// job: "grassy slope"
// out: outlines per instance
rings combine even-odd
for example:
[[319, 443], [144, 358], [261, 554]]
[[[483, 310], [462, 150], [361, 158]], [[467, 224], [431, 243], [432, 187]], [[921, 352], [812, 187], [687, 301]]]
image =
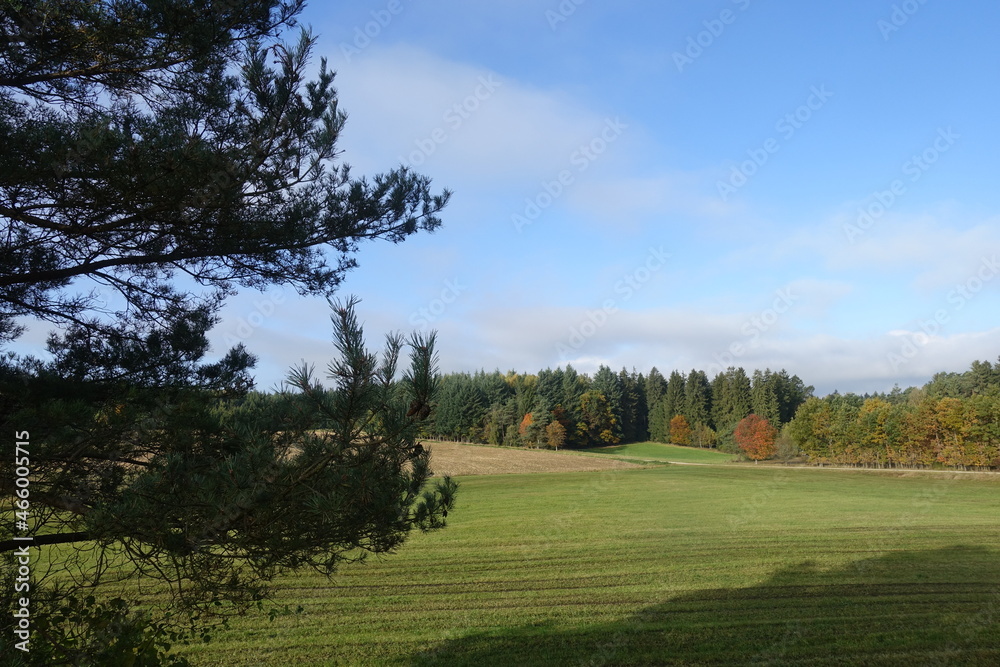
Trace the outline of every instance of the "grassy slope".
[[734, 461], [734, 456], [717, 450], [664, 444], [653, 442], [645, 442], [583, 450], [584, 452], [612, 455], [623, 458], [657, 459], [685, 463], [708, 463], [715, 464], [728, 463]]
[[846, 471], [755, 469], [751, 467], [670, 466], [636, 471], [469, 477], [463, 480], [459, 504], [445, 531], [415, 536], [396, 556], [345, 569], [331, 582], [306, 574], [286, 578], [280, 600], [306, 606], [304, 615], [278, 618], [272, 625], [256, 616], [242, 619], [216, 643], [190, 651], [197, 664], [232, 665], [421, 664], [468, 665], [697, 663], [924, 664], [941, 659], [949, 664], [1000, 664], [1000, 480], [993, 478], [882, 474]]

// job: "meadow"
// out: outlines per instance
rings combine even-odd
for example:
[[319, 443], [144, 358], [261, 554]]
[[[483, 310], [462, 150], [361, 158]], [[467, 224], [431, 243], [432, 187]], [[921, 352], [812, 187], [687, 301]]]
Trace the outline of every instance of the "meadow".
[[[185, 654], [197, 665], [323, 665], [346, 664], [486, 665], [757, 664], [864, 665], [1000, 664], [1000, 476], [775, 468], [735, 465], [718, 465], [660, 465], [637, 470], [462, 476], [459, 502], [444, 531], [414, 535], [397, 554], [344, 568], [331, 580], [305, 572], [282, 578], [277, 602], [303, 606], [304, 612], [270, 620], [257, 614], [240, 617], [211, 644], [186, 647]], [[695, 450], [679, 452], [651, 443], [604, 451], [605, 456], [674, 459], [719, 454]]]
[[663, 461], [681, 463], [718, 464], [733, 463], [737, 457], [714, 449], [670, 445], [652, 442], [645, 442], [611, 446], [584, 450], [583, 453], [604, 455], [627, 460]]

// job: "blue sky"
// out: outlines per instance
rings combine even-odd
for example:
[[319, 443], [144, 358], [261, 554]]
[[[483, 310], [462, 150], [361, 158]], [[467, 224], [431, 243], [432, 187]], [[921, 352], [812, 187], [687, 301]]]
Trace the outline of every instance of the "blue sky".
[[[374, 174], [406, 163], [455, 193], [440, 230], [397, 245], [365, 245], [340, 294], [360, 296], [359, 314], [374, 347], [388, 330], [437, 329], [442, 371], [513, 369], [526, 372], [569, 364], [590, 373], [599, 366], [719, 371], [725, 366], [785, 368], [822, 392], [867, 391], [924, 383], [935, 371], [962, 371], [975, 359], [995, 360], [1000, 352], [1000, 215], [996, 72], [1000, 70], [1000, 5], [990, 2], [843, 0], [837, 3], [743, 0], [608, 3], [588, 0], [451, 1], [378, 0], [312, 4], [302, 18], [320, 37], [317, 54], [328, 57], [348, 120], [341, 147], [356, 173]], [[228, 303], [213, 338], [219, 351], [238, 339], [259, 355], [258, 384], [266, 390], [302, 359], [323, 368], [333, 353], [326, 302], [276, 290], [239, 295]]]

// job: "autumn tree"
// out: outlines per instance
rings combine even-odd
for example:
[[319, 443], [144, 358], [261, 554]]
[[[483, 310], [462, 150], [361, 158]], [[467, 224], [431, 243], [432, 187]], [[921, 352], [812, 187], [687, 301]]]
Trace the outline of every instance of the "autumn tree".
[[532, 413], [526, 413], [520, 421], [518, 428], [518, 435], [520, 436], [522, 443], [530, 443], [529, 432], [533, 425], [534, 421]]
[[566, 438], [566, 429], [560, 421], [554, 419], [546, 428], [546, 433], [547, 443], [549, 447], [555, 450], [559, 449], [564, 445]]
[[776, 429], [765, 419], [755, 414], [750, 414], [738, 423], [734, 432], [735, 442], [748, 458], [757, 461], [773, 457], [776, 452], [775, 442], [777, 434]]
[[682, 415], [675, 415], [670, 422], [670, 438], [672, 443], [682, 445], [689, 445], [691, 442], [691, 429], [686, 418]]

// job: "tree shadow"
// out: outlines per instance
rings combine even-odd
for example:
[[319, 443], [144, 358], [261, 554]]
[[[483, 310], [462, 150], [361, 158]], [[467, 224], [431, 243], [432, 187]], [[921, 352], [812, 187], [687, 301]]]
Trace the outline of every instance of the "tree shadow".
[[413, 656], [413, 665], [592, 665], [722, 664], [743, 665], [1000, 665], [1000, 553], [980, 547], [957, 546], [925, 552], [897, 552], [856, 562], [842, 570], [822, 571], [809, 561], [780, 570], [762, 584], [747, 588], [707, 589], [669, 599], [615, 623], [567, 629], [550, 624], [503, 628], [448, 640]]

